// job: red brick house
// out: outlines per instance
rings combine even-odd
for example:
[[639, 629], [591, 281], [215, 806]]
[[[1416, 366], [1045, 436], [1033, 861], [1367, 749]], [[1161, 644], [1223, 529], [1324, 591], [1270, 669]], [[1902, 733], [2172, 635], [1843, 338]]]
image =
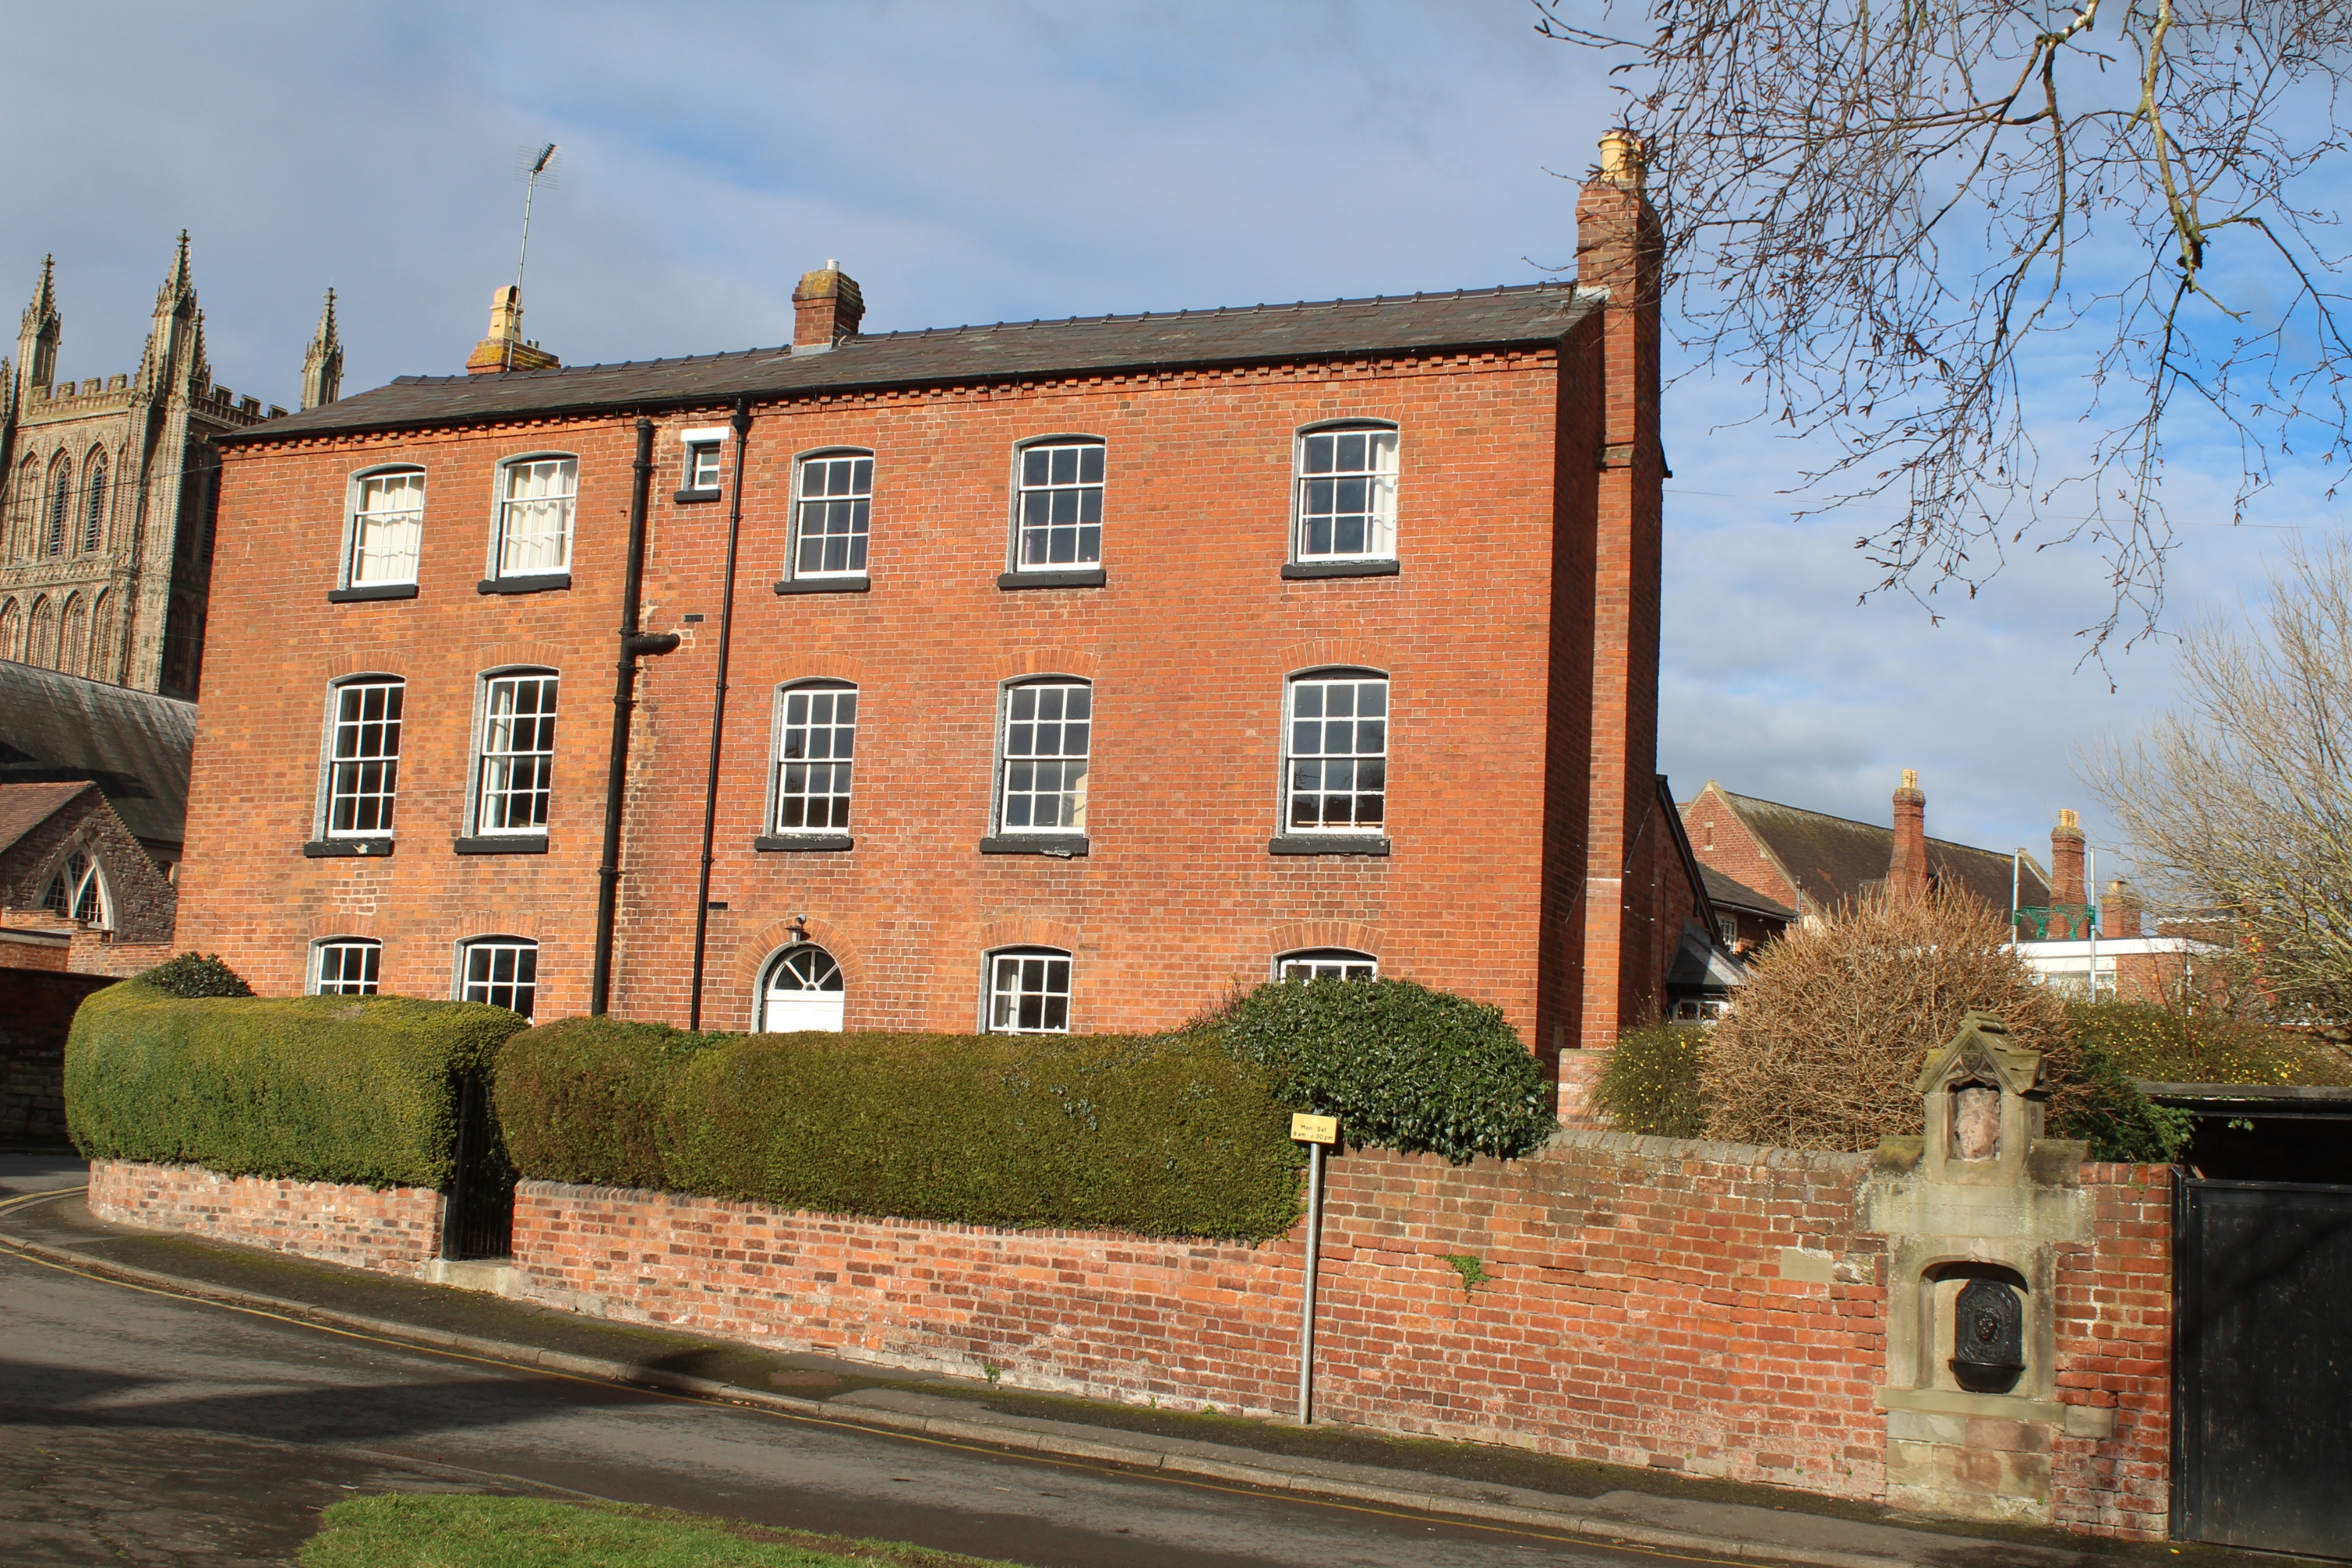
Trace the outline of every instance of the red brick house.
[[[1495, 1002], [1549, 1060], [1655, 1008], [1684, 921], [1706, 917], [1654, 774], [1659, 542], [1655, 235], [1630, 139], [1613, 138], [1580, 202], [1579, 280], [1432, 295], [861, 335], [858, 286], [831, 265], [803, 279], [792, 348], [614, 365], [547, 368], [412, 378], [224, 438], [212, 629], [183, 873], [183, 945], [218, 951], [266, 994], [370, 988], [728, 1027], [1129, 1030], [1171, 1026], [1239, 986], [1286, 973], [1397, 974]], [[501, 289], [490, 342], [520, 338], [520, 302]]]
[[[1909, 772], [1893, 797], [1892, 826], [1882, 826], [1729, 792], [1712, 780], [1680, 808], [1684, 828], [1705, 869], [1717, 913], [1736, 919], [1735, 945], [1743, 952], [1792, 923], [1890, 881], [1909, 889], [1965, 888], [2000, 911], [2012, 909], [2012, 855], [1928, 837], [1924, 833], [1926, 798]], [[2021, 852], [2016, 860], [2017, 903], [2030, 907], [2051, 901], [2044, 873], [2032, 856]]]

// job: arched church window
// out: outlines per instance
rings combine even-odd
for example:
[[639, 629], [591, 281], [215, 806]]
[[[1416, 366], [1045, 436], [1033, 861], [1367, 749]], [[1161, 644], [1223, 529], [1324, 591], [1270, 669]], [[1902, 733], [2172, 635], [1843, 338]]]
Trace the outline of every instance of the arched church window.
[[76, 594], [68, 596], [63, 615], [58, 668], [68, 674], [79, 675], [86, 673], [88, 650], [88, 606], [79, 595]]
[[63, 553], [67, 540], [67, 530], [71, 500], [71, 464], [61, 453], [53, 463], [49, 471], [48, 510], [46, 552], [52, 555]]
[[78, 848], [70, 852], [53, 877], [43, 900], [43, 907], [55, 914], [102, 929], [112, 928], [110, 900], [97, 862], [88, 851]]
[[94, 602], [91, 611], [91, 651], [88, 672], [91, 679], [112, 683], [120, 683], [119, 655], [119, 629], [115, 624], [115, 605], [110, 592], [101, 592]]
[[58, 616], [57, 601], [45, 595], [37, 601], [32, 610], [30, 629], [25, 662], [44, 668], [55, 668], [58, 664]]
[[0, 605], [0, 659], [19, 661], [23, 659], [24, 614], [17, 602], [12, 598]]
[[761, 1028], [763, 1032], [841, 1031], [845, 1026], [845, 994], [843, 974], [832, 953], [814, 943], [799, 942], [784, 949], [769, 966], [761, 998]]
[[89, 460], [86, 469], [86, 511], [81, 549], [86, 552], [98, 552], [104, 543], [109, 477], [106, 460], [102, 453], [94, 453]]

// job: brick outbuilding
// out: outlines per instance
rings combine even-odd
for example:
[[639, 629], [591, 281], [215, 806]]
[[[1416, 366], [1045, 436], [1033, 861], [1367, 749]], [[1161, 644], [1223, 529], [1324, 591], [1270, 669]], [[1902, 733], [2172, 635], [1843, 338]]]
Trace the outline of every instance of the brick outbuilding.
[[[863, 294], [832, 265], [804, 278], [790, 349], [537, 371], [412, 378], [224, 438], [208, 665], [182, 880], [184, 944], [218, 952], [267, 994], [361, 986], [724, 1027], [1157, 1029], [1283, 972], [1395, 974], [1494, 1002], [1549, 1060], [1654, 1008], [1683, 919], [1709, 920], [1680, 862], [1654, 770], [1660, 508], [1655, 237], [1632, 141], [1618, 137], [1580, 199], [1579, 280], [1396, 298], [859, 335]], [[520, 301], [502, 293], [493, 331], [519, 332]]]

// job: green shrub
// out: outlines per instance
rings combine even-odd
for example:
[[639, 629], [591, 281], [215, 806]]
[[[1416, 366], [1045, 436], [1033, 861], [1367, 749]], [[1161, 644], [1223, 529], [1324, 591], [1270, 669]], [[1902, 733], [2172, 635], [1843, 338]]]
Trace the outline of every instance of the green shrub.
[[1703, 1138], [1708, 1123], [1700, 1089], [1701, 1068], [1707, 1033], [1699, 1026], [1654, 1022], [1622, 1037], [1592, 1091], [1593, 1103], [1622, 1131], [1681, 1138]]
[[688, 1056], [726, 1037], [607, 1018], [577, 1017], [528, 1029], [510, 1040], [500, 1054], [494, 1101], [509, 1154], [518, 1168], [542, 1180], [656, 1190], [668, 1183], [662, 1142], [666, 1098], [672, 1079]]
[[200, 1165], [218, 1173], [369, 1184], [439, 1187], [451, 1173], [456, 1129], [457, 1077], [490, 1068], [500, 1044], [524, 1022], [509, 1011], [479, 1004], [349, 996], [183, 1000], [137, 980], [99, 991], [82, 1003], [68, 1035], [64, 1078], [69, 1134], [85, 1156]]
[[201, 955], [190, 951], [146, 971], [136, 977], [139, 983], [174, 997], [193, 999], [214, 997], [249, 997], [255, 994], [250, 985], [215, 953]]
[[2147, 1098], [2116, 1058], [2092, 1038], [2077, 1035], [2071, 1051], [2063, 1054], [2058, 1082], [2054, 1082], [2045, 1127], [2049, 1137], [2086, 1141], [2092, 1160], [2154, 1163], [2170, 1163], [2187, 1145], [2194, 1128], [2189, 1112], [2158, 1106]]
[[1261, 1240], [1286, 1233], [1299, 1211], [1297, 1173], [1302, 1160], [1265, 1075], [1235, 1058], [1214, 1037], [927, 1036], [897, 1034], [690, 1035], [659, 1026], [583, 1020], [545, 1026], [516, 1039], [501, 1060], [496, 1101], [516, 1165], [529, 1176], [658, 1188], [827, 1213], [1022, 1227], [1115, 1228], [1150, 1235]]
[[1497, 1008], [1403, 981], [1384, 979], [1268, 984], [1234, 1001], [1213, 1021], [1236, 1053], [1270, 1072], [1277, 1097], [1286, 1104], [1339, 1118], [1343, 1138], [1354, 1143], [1444, 1154], [1457, 1165], [1478, 1154], [1509, 1158], [1530, 1152], [1558, 1130], [1551, 1094], [1540, 1067]]
[[2254, 1022], [2214, 1013], [2188, 1014], [2153, 1004], [2108, 1001], [2070, 1006], [2069, 1019], [2078, 1037], [2110, 1053], [2127, 1078], [2148, 1081], [2247, 1084], [2341, 1085], [2352, 1082], [2352, 1070], [2341, 1052], [2325, 1043], [2298, 1037]]

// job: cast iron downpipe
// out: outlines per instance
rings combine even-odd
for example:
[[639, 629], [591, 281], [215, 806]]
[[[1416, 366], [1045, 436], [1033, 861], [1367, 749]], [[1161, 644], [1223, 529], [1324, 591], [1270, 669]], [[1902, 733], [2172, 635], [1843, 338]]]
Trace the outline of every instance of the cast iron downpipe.
[[654, 429], [650, 419], [640, 415], [635, 425], [636, 445], [630, 507], [624, 600], [604, 826], [590, 1015], [605, 1016], [609, 1004], [628, 750], [632, 727], [637, 660], [641, 655], [669, 653], [680, 644], [677, 633], [644, 634], [639, 629]]
[[709, 746], [709, 759], [703, 814], [701, 858], [698, 889], [688, 1029], [699, 1030], [705, 966], [717, 796], [719, 785], [725, 710], [745, 459], [751, 421], [747, 396], [740, 398], [730, 422], [736, 439]]

